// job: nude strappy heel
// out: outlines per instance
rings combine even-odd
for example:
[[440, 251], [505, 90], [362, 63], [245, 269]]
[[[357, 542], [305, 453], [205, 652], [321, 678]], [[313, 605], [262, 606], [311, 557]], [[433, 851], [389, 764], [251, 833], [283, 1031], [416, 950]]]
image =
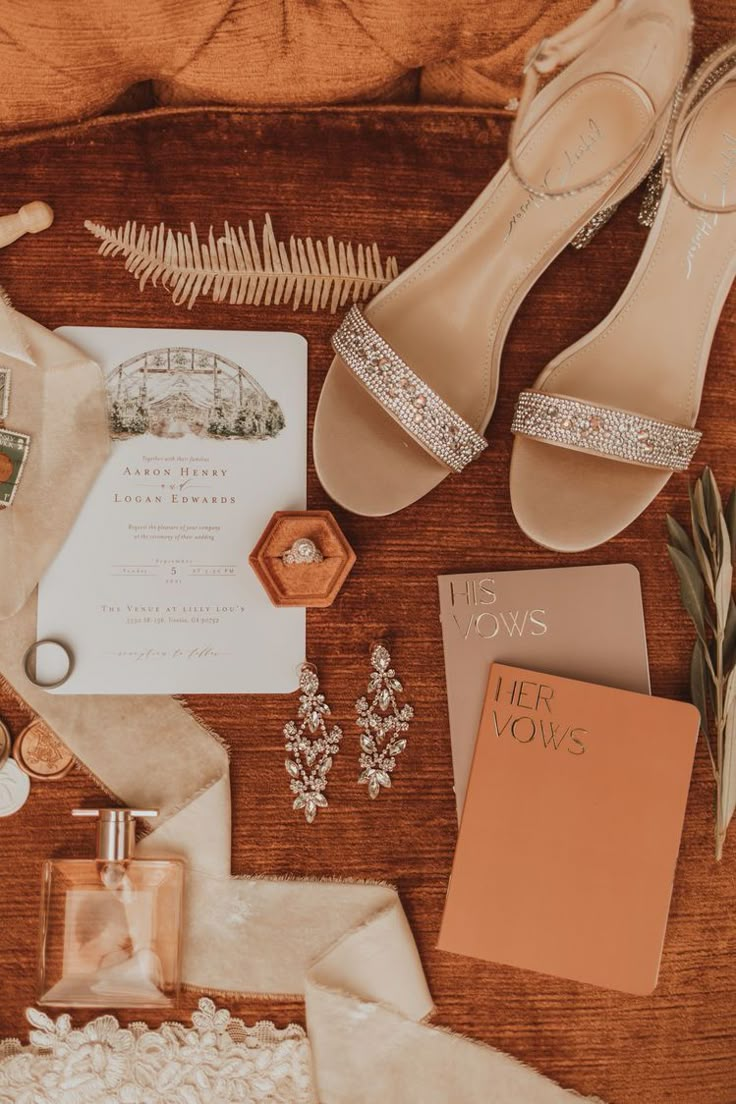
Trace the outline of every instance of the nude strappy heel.
[[[541, 41], [527, 57], [521, 101], [511, 133], [509, 160], [451, 231], [362, 310], [353, 306], [333, 340], [336, 355], [322, 390], [314, 427], [314, 461], [324, 489], [343, 507], [362, 515], [379, 516], [398, 511], [428, 493], [452, 471], [459, 472], [488, 445], [482, 435], [496, 402], [500, 358], [508, 328], [526, 293], [559, 252], [576, 238], [583, 245], [621, 199], [638, 185], [658, 159], [689, 57], [692, 16], [688, 0], [600, 0], [561, 33]], [[562, 66], [566, 68], [539, 91], [537, 84]]]
[[542, 373], [532, 389], [521, 394], [511, 430], [516, 434], [510, 476], [512, 506], [520, 527], [537, 543], [559, 551], [577, 551], [599, 545], [627, 527], [653, 500], [673, 473], [688, 468], [701, 435], [695, 427], [711, 344], [721, 310], [736, 273], [736, 41], [708, 58], [688, 86], [663, 162], [658, 209], [642, 257], [617, 305], [598, 327], [560, 355]]

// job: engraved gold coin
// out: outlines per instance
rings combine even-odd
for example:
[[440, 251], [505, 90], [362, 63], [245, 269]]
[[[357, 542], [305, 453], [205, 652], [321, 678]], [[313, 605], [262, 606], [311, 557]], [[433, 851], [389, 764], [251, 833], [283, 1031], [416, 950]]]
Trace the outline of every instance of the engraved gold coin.
[[12, 475], [14, 467], [12, 458], [3, 452], [0, 452], [0, 483], [4, 483], [8, 481]]
[[39, 720], [35, 720], [22, 731], [13, 745], [12, 752], [15, 761], [26, 774], [33, 778], [41, 780], [56, 780], [66, 776], [74, 764], [74, 757], [55, 735]]
[[0, 720], [0, 769], [4, 766], [8, 759], [11, 747], [11, 739], [9, 731], [3, 722]]

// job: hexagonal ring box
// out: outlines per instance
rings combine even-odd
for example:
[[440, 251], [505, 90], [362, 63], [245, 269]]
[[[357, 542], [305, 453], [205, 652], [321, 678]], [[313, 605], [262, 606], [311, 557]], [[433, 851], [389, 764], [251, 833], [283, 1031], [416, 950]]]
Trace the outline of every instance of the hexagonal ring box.
[[[274, 605], [325, 608], [333, 603], [355, 562], [356, 556], [332, 513], [326, 510], [309, 510], [305, 511], [276, 511], [249, 557], [249, 561]], [[300, 537], [312, 540], [323, 557], [320, 563], [284, 563], [282, 556]]]

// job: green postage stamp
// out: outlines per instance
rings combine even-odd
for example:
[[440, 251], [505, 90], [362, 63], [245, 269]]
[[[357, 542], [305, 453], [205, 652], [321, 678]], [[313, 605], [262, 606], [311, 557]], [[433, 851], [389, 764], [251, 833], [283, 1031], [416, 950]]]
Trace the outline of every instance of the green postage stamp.
[[7, 430], [0, 428], [0, 507], [11, 505], [22, 475], [29, 451], [31, 439], [28, 435]]

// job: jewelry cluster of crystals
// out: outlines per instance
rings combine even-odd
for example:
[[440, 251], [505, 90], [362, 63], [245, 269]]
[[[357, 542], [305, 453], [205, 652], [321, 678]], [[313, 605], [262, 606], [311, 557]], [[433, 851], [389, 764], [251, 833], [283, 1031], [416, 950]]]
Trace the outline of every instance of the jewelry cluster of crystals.
[[361, 753], [359, 762], [361, 769], [358, 783], [367, 785], [371, 799], [377, 798], [383, 788], [391, 788], [390, 776], [396, 766], [396, 760], [406, 747], [407, 741], [402, 734], [409, 730], [409, 724], [414, 715], [413, 707], [407, 703], [401, 706], [397, 704], [396, 694], [402, 692], [403, 686], [391, 665], [390, 655], [385, 645], [379, 644], [372, 650], [371, 659], [372, 670], [367, 687], [369, 697], [361, 697], [356, 701], [357, 725], [361, 730], [360, 743]]
[[512, 425], [512, 432], [555, 444], [593, 451], [607, 457], [675, 471], [683, 471], [689, 466], [702, 435], [696, 430], [671, 424], [635, 414], [538, 391], [525, 391], [520, 394]]
[[456, 472], [460, 472], [487, 447], [487, 442], [405, 364], [402, 359], [369, 324], [359, 308], [354, 305], [333, 337], [332, 344], [336, 352], [368, 390], [397, 420], [401, 425], [438, 459]]
[[291, 720], [284, 727], [285, 747], [288, 754], [284, 765], [290, 778], [290, 789], [295, 796], [292, 807], [296, 810], [303, 810], [307, 822], [311, 824], [315, 819], [318, 809], [327, 807], [328, 803], [324, 792], [327, 785], [327, 777], [339, 748], [343, 730], [337, 725], [328, 730], [324, 720], [331, 712], [323, 694], [319, 693], [319, 682], [317, 674], [311, 666], [305, 664], [300, 671], [299, 680], [300, 694], [298, 710], [299, 725]]

